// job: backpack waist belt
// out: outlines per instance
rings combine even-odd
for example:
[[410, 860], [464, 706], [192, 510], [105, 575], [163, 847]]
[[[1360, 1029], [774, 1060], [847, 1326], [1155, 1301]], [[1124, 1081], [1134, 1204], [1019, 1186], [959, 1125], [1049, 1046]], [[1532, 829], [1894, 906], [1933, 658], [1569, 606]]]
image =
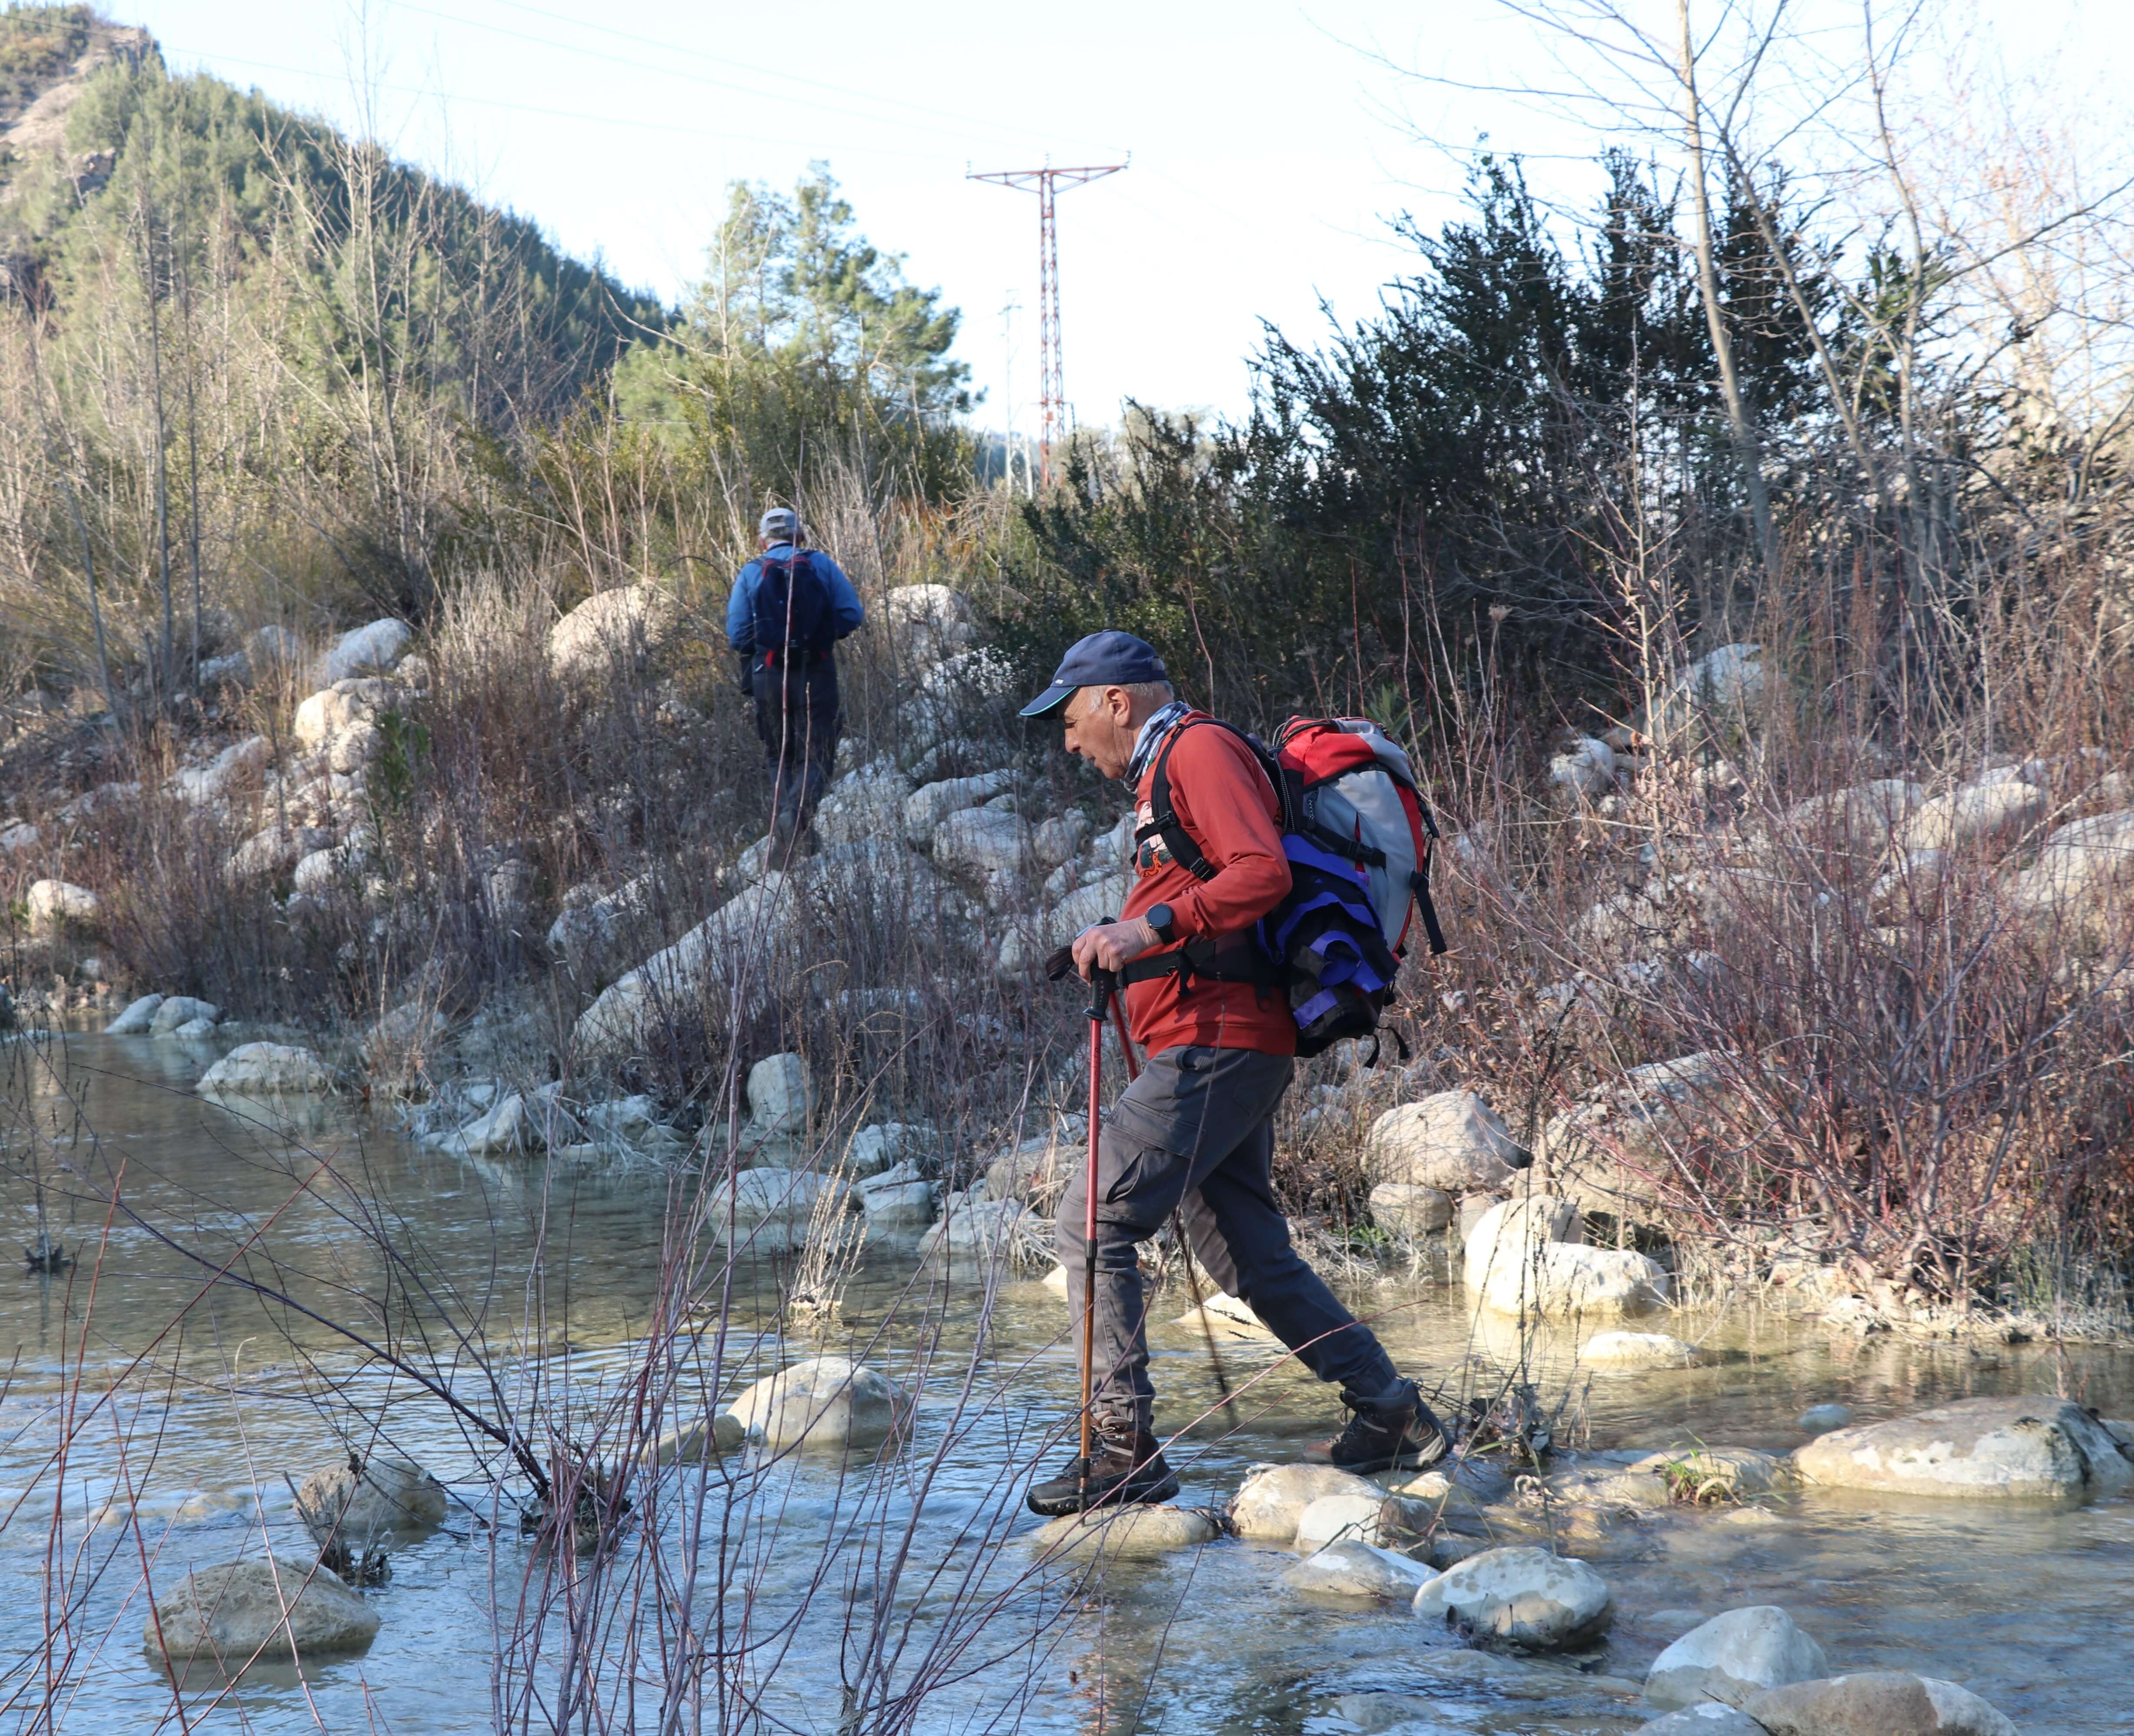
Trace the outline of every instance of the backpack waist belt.
[[1248, 942], [1223, 944], [1214, 939], [1200, 938], [1166, 951], [1135, 958], [1120, 969], [1116, 979], [1122, 987], [1176, 974], [1180, 979], [1180, 995], [1190, 994], [1191, 980], [1197, 977], [1210, 981], [1244, 983], [1263, 988], [1280, 987], [1284, 979], [1280, 967]]

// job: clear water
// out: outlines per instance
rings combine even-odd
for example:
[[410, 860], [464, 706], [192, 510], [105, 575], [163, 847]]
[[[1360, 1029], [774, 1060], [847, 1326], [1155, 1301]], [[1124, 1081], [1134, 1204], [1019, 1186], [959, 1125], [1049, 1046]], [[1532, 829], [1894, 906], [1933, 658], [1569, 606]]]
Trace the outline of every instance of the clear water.
[[[0, 1405], [0, 1717], [22, 1729], [471, 1731], [509, 1728], [659, 1729], [662, 1685], [688, 1674], [652, 1642], [628, 1652], [629, 1611], [609, 1613], [606, 1659], [576, 1678], [554, 1606], [538, 1637], [504, 1637], [549, 1565], [512, 1522], [524, 1479], [496, 1484], [497, 1453], [407, 1377], [284, 1304], [205, 1280], [224, 1266], [447, 1375], [471, 1401], [594, 1430], [638, 1368], [673, 1201], [665, 1177], [543, 1164], [475, 1164], [413, 1150], [350, 1108], [290, 1135], [236, 1118], [190, 1094], [210, 1054], [142, 1039], [70, 1037], [60, 1049], [10, 1045], [4, 1237], [31, 1242], [41, 1189], [49, 1228], [82, 1253], [67, 1276], [0, 1275], [0, 1350], [15, 1359]], [[1019, 1495], [1034, 1465], [1061, 1457], [1077, 1377], [1060, 1300], [1038, 1284], [915, 1283], [909, 1262], [887, 1258], [853, 1278], [827, 1345], [780, 1340], [778, 1270], [737, 1273], [726, 1335], [698, 1338], [684, 1376], [722, 1391], [818, 1347], [858, 1353], [920, 1389], [911, 1444], [862, 1460], [735, 1458], [640, 1485], [625, 1560], [659, 1559], [695, 1631], [729, 1656], [725, 1682], [669, 1720], [678, 1729], [1340, 1731], [1334, 1697], [1378, 1688], [1443, 1695], [1447, 1727], [1509, 1732], [1625, 1730], [1639, 1720], [1586, 1695], [1520, 1702], [1432, 1687], [1413, 1661], [1444, 1639], [1402, 1610], [1310, 1601], [1278, 1583], [1289, 1551], [1234, 1540], [1084, 1578], [1032, 1567]], [[1587, 1549], [1616, 1592], [1618, 1625], [1586, 1666], [1634, 1680], [1691, 1612], [1779, 1603], [1823, 1643], [1835, 1670], [1903, 1666], [1964, 1682], [2033, 1732], [2125, 1732], [2134, 1502], [2065, 1510], [1798, 1495], [1751, 1512], [1668, 1512]], [[1557, 1343], [1528, 1348], [1543, 1395], [1578, 1392], [1566, 1433], [1591, 1450], [1707, 1444], [1790, 1448], [1804, 1406], [1837, 1399], [1869, 1420], [1969, 1393], [2072, 1391], [2108, 1415], [2134, 1414], [2134, 1359], [2117, 1352], [1856, 1340], [1747, 1314], [1672, 1322], [1729, 1355], [1699, 1369], [1577, 1377]], [[446, 1531], [393, 1554], [378, 1638], [363, 1656], [257, 1668], [234, 1687], [193, 1671], [179, 1690], [142, 1648], [143, 1574], [155, 1585], [261, 1547], [303, 1550], [288, 1482], [342, 1456], [341, 1432], [361, 1417], [447, 1481], [465, 1503]], [[1201, 1336], [1168, 1326], [1155, 1333], [1164, 1427], [1215, 1413], [1175, 1449], [1187, 1504], [1219, 1505], [1252, 1463], [1292, 1456], [1332, 1409], [1308, 1377], [1245, 1343], [1219, 1347], [1239, 1420], [1226, 1424]], [[1518, 1358], [1521, 1347], [1476, 1331], [1453, 1290], [1385, 1285], [1351, 1295], [1408, 1370], [1443, 1380]], [[869, 1634], [889, 1637], [888, 1708], [857, 1685]], [[650, 1579], [612, 1568], [645, 1637]], [[600, 1709], [562, 1711], [572, 1679], [588, 1681]]]

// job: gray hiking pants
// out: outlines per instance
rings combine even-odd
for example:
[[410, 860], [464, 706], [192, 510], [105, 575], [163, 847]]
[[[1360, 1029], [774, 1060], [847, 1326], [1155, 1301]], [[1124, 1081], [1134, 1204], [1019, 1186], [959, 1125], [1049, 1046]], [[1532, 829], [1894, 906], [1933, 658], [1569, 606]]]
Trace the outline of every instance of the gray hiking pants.
[[781, 851], [805, 832], [828, 783], [841, 734], [842, 713], [835, 663], [828, 658], [775, 669], [757, 663], [751, 673], [756, 730], [765, 748], [775, 787], [770, 835]]
[[[1115, 1105], [1098, 1143], [1094, 1331], [1095, 1411], [1113, 1425], [1152, 1430], [1153, 1390], [1148, 1377], [1145, 1303], [1137, 1249], [1180, 1209], [1195, 1256], [1212, 1281], [1242, 1300], [1317, 1377], [1368, 1396], [1387, 1391], [1398, 1377], [1374, 1335], [1355, 1319], [1295, 1250], [1272, 1188], [1272, 1115], [1294, 1072], [1292, 1060], [1248, 1050], [1183, 1045], [1155, 1054]], [[1079, 1334], [1084, 1303], [1086, 1163], [1059, 1204], [1055, 1247], [1066, 1271], [1073, 1329]]]

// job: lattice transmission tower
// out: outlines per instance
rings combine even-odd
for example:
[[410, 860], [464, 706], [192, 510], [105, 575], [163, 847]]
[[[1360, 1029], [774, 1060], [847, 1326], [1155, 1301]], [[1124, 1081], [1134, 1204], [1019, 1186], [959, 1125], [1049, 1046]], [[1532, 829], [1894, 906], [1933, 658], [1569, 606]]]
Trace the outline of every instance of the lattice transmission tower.
[[1044, 487], [1050, 485], [1052, 454], [1056, 441], [1065, 435], [1065, 402], [1061, 361], [1055, 192], [1058, 187], [1079, 186], [1121, 171], [1129, 166], [1129, 162], [1108, 165], [979, 172], [967, 171], [967, 178], [1022, 190], [1036, 190], [1039, 198], [1040, 258], [1040, 261], [1041, 401], [1040, 480]]

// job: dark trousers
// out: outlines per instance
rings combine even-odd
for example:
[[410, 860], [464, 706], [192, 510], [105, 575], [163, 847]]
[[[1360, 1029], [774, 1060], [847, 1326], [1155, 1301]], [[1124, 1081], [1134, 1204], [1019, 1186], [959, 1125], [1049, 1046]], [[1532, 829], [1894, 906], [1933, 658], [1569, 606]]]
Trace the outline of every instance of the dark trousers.
[[751, 675], [757, 731], [765, 750], [775, 788], [771, 834], [776, 846], [785, 847], [805, 833], [828, 782], [841, 732], [842, 717], [835, 663], [827, 657], [817, 662], [770, 668], [758, 660]]
[[[1352, 1316], [1295, 1250], [1272, 1187], [1272, 1116], [1293, 1073], [1293, 1061], [1252, 1051], [1185, 1045], [1156, 1054], [1118, 1102], [1100, 1136], [1096, 1219], [1095, 1410], [1116, 1428], [1152, 1429], [1153, 1390], [1147, 1375], [1145, 1306], [1136, 1249], [1179, 1209], [1195, 1256], [1215, 1284], [1241, 1300], [1319, 1377], [1369, 1397], [1385, 1392], [1399, 1377], [1374, 1335]], [[1056, 1217], [1055, 1247], [1067, 1275], [1071, 1315], [1079, 1333], [1084, 1303], [1086, 1165], [1067, 1189]]]

